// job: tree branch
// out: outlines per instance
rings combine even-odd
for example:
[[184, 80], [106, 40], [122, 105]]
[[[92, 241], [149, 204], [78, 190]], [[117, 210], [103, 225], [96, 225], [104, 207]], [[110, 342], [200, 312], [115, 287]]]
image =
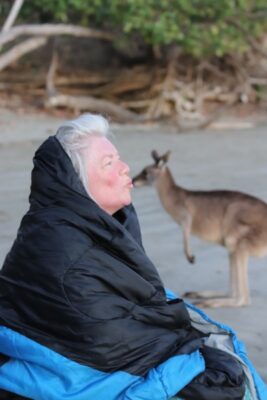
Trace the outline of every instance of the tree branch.
[[44, 24], [40, 25], [19, 25], [12, 28], [8, 31], [0, 34], [0, 47], [22, 35], [45, 36], [64, 35], [68, 35], [80, 37], [90, 37], [110, 41], [114, 40], [114, 35], [110, 33], [99, 30], [81, 27], [79, 26], [64, 24]]
[[3, 33], [8, 31], [14, 23], [19, 12], [23, 4], [24, 0], [15, 0], [7, 18], [2, 28], [2, 31]]
[[60, 95], [53, 96], [47, 99], [46, 104], [47, 107], [57, 107], [61, 106], [68, 107], [74, 109], [83, 110], [96, 111], [100, 113], [114, 116], [122, 122], [130, 122], [128, 121], [142, 122], [144, 118], [130, 111], [119, 105], [113, 103], [107, 100], [99, 99], [93, 97], [87, 96], [74, 96], [59, 94]]
[[25, 54], [30, 52], [46, 44], [47, 40], [47, 38], [43, 37], [36, 37], [38, 38], [34, 38], [28, 39], [21, 43], [15, 46], [1, 56], [0, 57], [0, 71]]
[[55, 43], [54, 41], [53, 45], [52, 56], [51, 61], [46, 78], [46, 91], [48, 98], [53, 96], [57, 95], [57, 91], [55, 85], [55, 78], [56, 72], [58, 65], [58, 54], [56, 50]]

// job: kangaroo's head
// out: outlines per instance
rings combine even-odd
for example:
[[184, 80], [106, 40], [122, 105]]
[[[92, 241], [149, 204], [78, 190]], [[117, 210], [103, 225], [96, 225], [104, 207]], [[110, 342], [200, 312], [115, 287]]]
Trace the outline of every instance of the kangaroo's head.
[[139, 187], [153, 184], [160, 175], [163, 169], [163, 167], [167, 164], [171, 152], [167, 151], [166, 153], [161, 156], [158, 155], [157, 151], [153, 150], [151, 153], [151, 155], [154, 161], [154, 163], [145, 167], [141, 172], [134, 177], [132, 181], [135, 187]]

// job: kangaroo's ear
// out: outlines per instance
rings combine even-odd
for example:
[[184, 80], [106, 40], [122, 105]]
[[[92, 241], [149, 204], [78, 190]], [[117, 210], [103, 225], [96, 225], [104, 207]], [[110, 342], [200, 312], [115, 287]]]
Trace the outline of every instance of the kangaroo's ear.
[[171, 153], [171, 152], [169, 149], [165, 154], [161, 156], [162, 163], [163, 161], [165, 165], [168, 161]]
[[156, 150], [152, 150], [151, 153], [151, 155], [156, 164], [160, 161], [161, 157], [159, 156], [157, 151]]

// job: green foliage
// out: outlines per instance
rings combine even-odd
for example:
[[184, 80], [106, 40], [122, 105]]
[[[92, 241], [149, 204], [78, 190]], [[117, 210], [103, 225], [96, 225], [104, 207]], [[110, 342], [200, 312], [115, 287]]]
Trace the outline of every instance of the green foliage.
[[165, 45], [176, 43], [187, 53], [197, 57], [214, 55], [221, 56], [228, 53], [241, 52], [245, 51], [249, 46], [247, 38], [249, 36], [256, 38], [266, 32], [267, 26], [267, 7], [266, 0], [56, 0], [26, 0], [20, 16], [29, 22], [66, 22], [112, 30], [119, 34], [124, 33], [131, 39], [132, 34], [138, 34], [147, 43], [153, 45]]

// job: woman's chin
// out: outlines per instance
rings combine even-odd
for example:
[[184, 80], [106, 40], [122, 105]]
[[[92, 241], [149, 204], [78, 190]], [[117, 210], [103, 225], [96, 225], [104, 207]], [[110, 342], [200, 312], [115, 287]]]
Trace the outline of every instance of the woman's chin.
[[132, 203], [132, 198], [133, 197], [129, 196], [125, 203], [125, 207], [126, 206]]

